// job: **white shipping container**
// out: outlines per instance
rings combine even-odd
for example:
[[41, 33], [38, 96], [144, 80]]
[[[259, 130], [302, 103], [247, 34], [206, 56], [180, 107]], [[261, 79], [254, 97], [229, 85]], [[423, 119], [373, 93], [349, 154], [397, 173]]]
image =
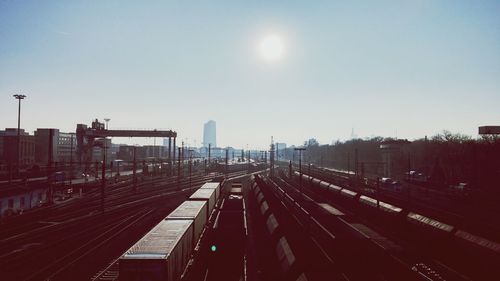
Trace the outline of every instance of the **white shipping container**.
[[215, 197], [216, 191], [215, 189], [204, 189], [200, 188], [195, 192], [191, 195], [189, 199], [195, 201], [207, 201], [208, 203], [208, 213], [210, 217], [210, 215], [215, 206], [216, 201]]
[[185, 201], [180, 205], [166, 217], [166, 220], [170, 220], [189, 219], [194, 221], [193, 230], [194, 236], [193, 247], [195, 246], [199, 238], [208, 219], [208, 212], [207, 205], [208, 207], [207, 201]]
[[220, 183], [218, 182], [209, 182], [207, 183], [206, 183], [199, 188], [204, 189], [215, 189], [216, 191], [216, 200], [219, 200], [220, 192]]
[[119, 278], [123, 281], [154, 280], [166, 280], [170, 281], [179, 280], [189, 260], [193, 248], [192, 244], [193, 236], [193, 220], [163, 220], [120, 257], [119, 268]]

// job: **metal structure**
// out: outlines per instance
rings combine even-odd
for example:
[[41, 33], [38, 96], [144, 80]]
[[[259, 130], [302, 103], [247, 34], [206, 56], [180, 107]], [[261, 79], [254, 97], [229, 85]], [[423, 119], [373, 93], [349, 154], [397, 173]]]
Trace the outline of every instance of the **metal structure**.
[[[96, 139], [102, 139], [108, 137], [156, 137], [169, 138], [169, 140], [174, 137], [174, 146], [177, 135], [176, 131], [166, 130], [109, 130], [105, 128], [104, 124], [95, 119], [90, 128], [83, 124], [77, 124], [76, 132], [77, 148], [77, 153], [80, 163], [89, 163], [91, 159], [93, 147], [96, 146]], [[174, 153], [174, 160], [175, 158], [175, 151]], [[169, 152], [171, 149], [169, 146]]]

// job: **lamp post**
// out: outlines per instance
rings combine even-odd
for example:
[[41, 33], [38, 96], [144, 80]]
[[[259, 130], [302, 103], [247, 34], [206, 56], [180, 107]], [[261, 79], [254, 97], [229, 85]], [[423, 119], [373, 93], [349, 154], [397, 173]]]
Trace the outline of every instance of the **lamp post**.
[[104, 118], [104, 119], [106, 123], [106, 130], [108, 130], [108, 122], [112, 119], [108, 118]]
[[17, 175], [19, 178], [20, 172], [20, 154], [21, 156], [20, 149], [20, 124], [21, 104], [21, 99], [22, 101], [25, 97], [26, 99], [26, 95], [20, 94], [17, 94], [13, 95], [13, 97], [18, 100], [18, 117], [17, 136]]
[[299, 151], [299, 179], [300, 193], [301, 201], [303, 201], [303, 193], [302, 188], [303, 190], [302, 183], [302, 174], [301, 165], [302, 151], [304, 151], [307, 149], [303, 147], [299, 147], [301, 148], [294, 148], [295, 151]]
[[[105, 129], [108, 130], [109, 126], [108, 128], [108, 124], [111, 119], [109, 118], [104, 118], [105, 123], [106, 121], [106, 125]], [[107, 148], [105, 143], [104, 149], [104, 153], [107, 154]], [[104, 175], [106, 175], [106, 172], [104, 172]], [[112, 175], [112, 170], [111, 172], [111, 177]], [[112, 166], [111, 167], [112, 169]]]

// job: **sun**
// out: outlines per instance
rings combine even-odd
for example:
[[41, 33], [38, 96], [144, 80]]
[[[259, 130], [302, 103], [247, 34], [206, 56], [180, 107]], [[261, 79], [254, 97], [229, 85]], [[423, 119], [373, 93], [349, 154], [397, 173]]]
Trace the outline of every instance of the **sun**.
[[284, 45], [282, 40], [279, 36], [275, 35], [269, 35], [265, 37], [264, 37], [260, 43], [259, 47], [260, 53], [263, 59], [267, 61], [276, 61], [282, 58], [284, 54]]

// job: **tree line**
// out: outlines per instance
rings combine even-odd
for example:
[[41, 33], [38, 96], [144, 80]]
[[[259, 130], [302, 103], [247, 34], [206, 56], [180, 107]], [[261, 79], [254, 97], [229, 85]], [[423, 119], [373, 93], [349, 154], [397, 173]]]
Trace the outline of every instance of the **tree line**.
[[[467, 183], [473, 188], [500, 194], [500, 138], [493, 136], [483, 136], [475, 139], [463, 134], [454, 134], [448, 131], [444, 131], [429, 138], [425, 137], [411, 141], [401, 140], [396, 140], [392, 138], [375, 137], [364, 139], [353, 139], [345, 141], [337, 141], [329, 145], [321, 145], [313, 138], [303, 143], [306, 149], [303, 153], [302, 160], [305, 164], [311, 163], [316, 165], [343, 170], [348, 170], [360, 175], [371, 177], [383, 177], [387, 171], [388, 159], [383, 157], [384, 151], [380, 146], [389, 143], [400, 143], [399, 148], [391, 154], [392, 172], [391, 177], [402, 179], [408, 176], [408, 171], [414, 171], [426, 176], [434, 186], [444, 186], [455, 185], [459, 183]], [[295, 152], [293, 146], [279, 151], [279, 158], [298, 161], [299, 153]]]

